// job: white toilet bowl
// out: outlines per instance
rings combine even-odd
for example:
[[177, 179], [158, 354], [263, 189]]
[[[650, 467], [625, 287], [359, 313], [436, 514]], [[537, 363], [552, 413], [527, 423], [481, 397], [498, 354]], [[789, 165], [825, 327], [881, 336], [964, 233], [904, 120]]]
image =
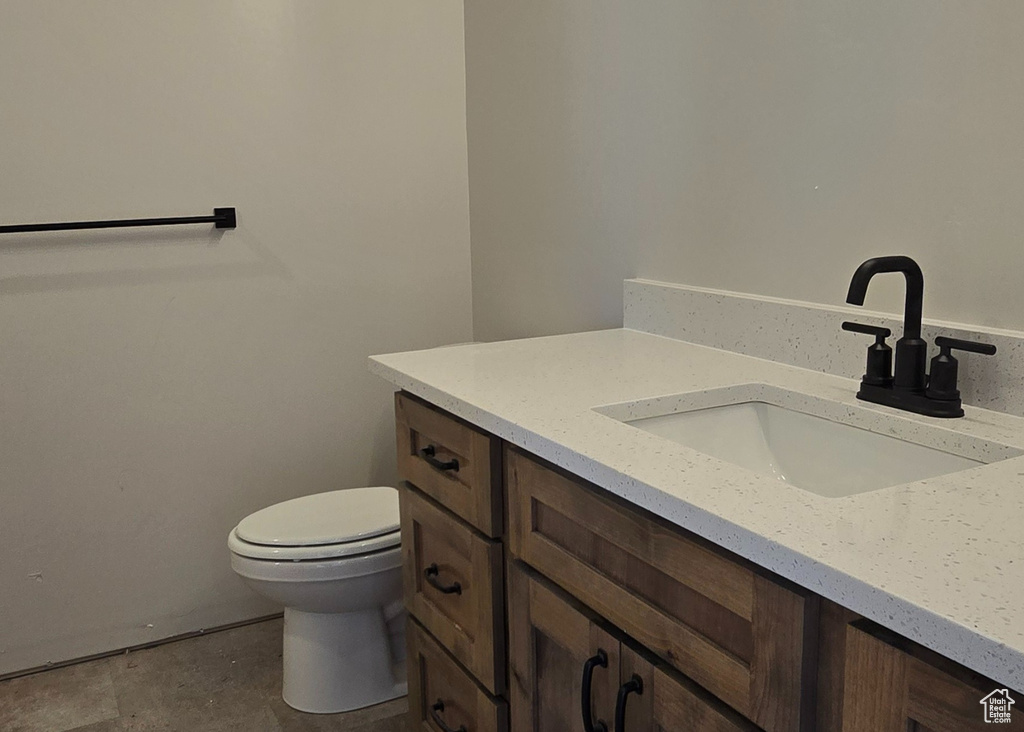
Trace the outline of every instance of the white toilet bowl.
[[285, 607], [283, 651], [283, 700], [298, 710], [316, 713], [346, 712], [405, 695], [405, 613], [402, 602], [401, 555], [397, 490], [385, 487], [329, 492], [287, 501], [256, 512], [242, 521], [228, 536], [232, 567], [258, 593]]

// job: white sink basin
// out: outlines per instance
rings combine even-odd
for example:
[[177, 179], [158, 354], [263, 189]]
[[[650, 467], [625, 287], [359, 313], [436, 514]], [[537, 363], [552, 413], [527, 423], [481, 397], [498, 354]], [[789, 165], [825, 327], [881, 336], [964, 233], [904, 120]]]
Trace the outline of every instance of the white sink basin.
[[[826, 400], [809, 397], [764, 385], [755, 384], [692, 395], [691, 408], [687, 409], [685, 395], [599, 408], [599, 412], [635, 427], [744, 468], [773, 476], [778, 480], [825, 497], [842, 497], [961, 471], [1021, 453], [1013, 448], [969, 439], [958, 445], [960, 454], [917, 443], [923, 439], [943, 444], [951, 441], [946, 429], [930, 435], [928, 426]], [[860, 416], [876, 423], [869, 426], [891, 432], [901, 425], [917, 439], [913, 442], [850, 423]], [[827, 411], [830, 404], [844, 423], [778, 404], [785, 401], [798, 402], [804, 410]], [[659, 404], [670, 407], [671, 412], [647, 417], [643, 413], [657, 410]], [[709, 401], [720, 403], [715, 405], [700, 404]]]

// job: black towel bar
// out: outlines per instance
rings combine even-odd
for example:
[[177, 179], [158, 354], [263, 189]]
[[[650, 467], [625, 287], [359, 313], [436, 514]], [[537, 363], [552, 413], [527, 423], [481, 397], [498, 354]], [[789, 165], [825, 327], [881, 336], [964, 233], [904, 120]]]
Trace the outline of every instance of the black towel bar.
[[22, 233], [113, 228], [139, 227], [213, 223], [217, 229], [236, 229], [236, 212], [234, 206], [224, 208], [215, 208], [212, 216], [177, 217], [78, 222], [31, 224], [0, 226], [0, 233]]

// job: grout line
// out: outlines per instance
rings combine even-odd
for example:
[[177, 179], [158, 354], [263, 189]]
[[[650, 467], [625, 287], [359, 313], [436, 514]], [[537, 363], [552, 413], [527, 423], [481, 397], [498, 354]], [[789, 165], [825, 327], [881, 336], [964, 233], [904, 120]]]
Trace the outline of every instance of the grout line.
[[247, 626], [283, 617], [283, 612], [273, 614], [218, 626], [213, 628], [187, 632], [158, 640], [59, 662], [44, 665], [0, 675], [0, 682], [36, 674], [65, 667], [144, 650], [180, 641]]

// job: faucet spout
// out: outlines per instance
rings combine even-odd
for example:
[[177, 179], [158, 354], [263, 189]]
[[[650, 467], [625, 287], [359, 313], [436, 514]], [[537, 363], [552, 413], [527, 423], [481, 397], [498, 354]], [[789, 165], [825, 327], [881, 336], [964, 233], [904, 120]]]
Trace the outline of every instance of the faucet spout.
[[858, 267], [852, 278], [847, 297], [847, 303], [863, 306], [868, 285], [873, 276], [880, 273], [901, 272], [905, 275], [906, 283], [904, 330], [904, 338], [910, 340], [920, 339], [922, 323], [924, 278], [919, 265], [908, 256], [885, 256], [866, 260]]

